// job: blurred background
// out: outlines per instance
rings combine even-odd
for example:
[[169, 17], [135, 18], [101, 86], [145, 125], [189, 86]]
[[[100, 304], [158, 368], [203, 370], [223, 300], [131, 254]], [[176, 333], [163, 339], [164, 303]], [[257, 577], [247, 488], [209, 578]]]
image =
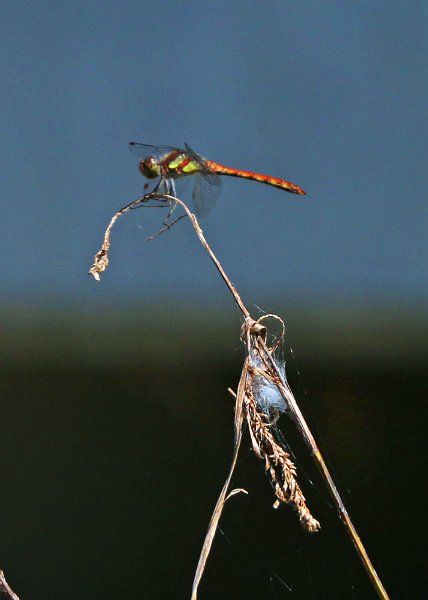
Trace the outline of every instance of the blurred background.
[[[161, 211], [138, 210], [123, 217], [113, 231], [109, 268], [99, 284], [86, 275], [112, 214], [142, 194], [144, 183], [127, 141], [182, 146], [186, 141], [201, 155], [224, 164], [288, 179], [306, 189], [308, 196], [298, 197], [256, 183], [225, 178], [216, 210], [201, 222], [205, 234], [254, 317], [274, 310], [286, 320], [287, 374], [333, 471], [356, 526], [392, 598], [423, 598], [426, 568], [424, 523], [427, 314], [427, 126], [428, 8], [426, 2], [224, 2], [69, 2], [1, 3], [1, 40], [1, 307], [0, 566], [20, 598], [189, 598], [195, 566], [212, 510], [228, 470], [232, 449], [233, 404], [226, 389], [237, 385], [243, 357], [240, 314], [188, 223], [182, 220], [172, 231], [148, 243], [144, 239], [161, 227]], [[302, 489], [323, 529], [314, 537], [303, 533], [291, 509], [272, 510], [274, 496], [246, 438], [234, 483], [250, 494], [235, 496], [227, 506], [201, 588], [201, 599], [375, 598], [350, 542], [346, 538], [303, 445], [284, 416], [280, 424], [300, 467]], [[182, 194], [190, 199], [191, 185]]]

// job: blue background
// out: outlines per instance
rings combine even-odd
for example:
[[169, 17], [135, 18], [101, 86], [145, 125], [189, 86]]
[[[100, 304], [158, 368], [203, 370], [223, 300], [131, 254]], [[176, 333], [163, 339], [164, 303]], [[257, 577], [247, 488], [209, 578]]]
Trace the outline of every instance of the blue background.
[[224, 297], [188, 226], [182, 222], [172, 233], [148, 245], [143, 240], [158, 227], [159, 214], [132, 214], [114, 230], [111, 268], [100, 288], [86, 278], [87, 268], [100, 243], [104, 227], [115, 210], [140, 195], [143, 184], [135, 158], [127, 149], [128, 140], [180, 146], [186, 141], [200, 154], [228, 165], [259, 171], [294, 181], [309, 193], [302, 199], [258, 184], [226, 179], [216, 211], [203, 222], [204, 230], [237, 284], [257, 302], [278, 294], [284, 297], [370, 301], [417, 303], [427, 297], [426, 258], [426, 201], [427, 9], [425, 2], [233, 2], [187, 2], [73, 2], [3, 3], [0, 28], [2, 40], [1, 147], [3, 215], [0, 234], [3, 289], [7, 295], [46, 302], [47, 298], [88, 300], [120, 294], [124, 298], [166, 296], [174, 288], [180, 298], [189, 293], [198, 300], [218, 302]]

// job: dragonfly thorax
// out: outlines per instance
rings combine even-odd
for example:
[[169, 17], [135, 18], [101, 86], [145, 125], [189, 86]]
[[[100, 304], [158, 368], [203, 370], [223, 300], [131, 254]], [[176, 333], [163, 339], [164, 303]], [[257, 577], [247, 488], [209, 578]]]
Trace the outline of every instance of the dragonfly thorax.
[[154, 156], [148, 156], [139, 162], [139, 168], [142, 174], [147, 178], [155, 178], [161, 176], [161, 170], [159, 162]]

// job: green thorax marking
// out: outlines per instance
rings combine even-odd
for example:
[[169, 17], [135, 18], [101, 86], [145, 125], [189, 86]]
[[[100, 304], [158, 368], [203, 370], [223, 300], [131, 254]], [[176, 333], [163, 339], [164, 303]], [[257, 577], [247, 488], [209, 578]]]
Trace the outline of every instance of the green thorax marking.
[[198, 162], [193, 160], [189, 160], [189, 157], [185, 154], [180, 154], [168, 163], [168, 169], [175, 171], [177, 174], [190, 175], [199, 172], [201, 168]]

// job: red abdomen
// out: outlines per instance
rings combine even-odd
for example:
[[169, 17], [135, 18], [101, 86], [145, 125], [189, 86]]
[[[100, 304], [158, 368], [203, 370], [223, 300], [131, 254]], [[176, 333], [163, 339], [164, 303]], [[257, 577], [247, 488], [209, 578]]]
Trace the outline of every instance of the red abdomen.
[[305, 195], [306, 193], [302, 188], [288, 181], [272, 177], [265, 175], [242, 170], [230, 168], [215, 162], [207, 160], [205, 160], [206, 165], [214, 172], [220, 175], [223, 175], [236, 177], [240, 177], [256, 181], [282, 189], [288, 192], [300, 195]]

